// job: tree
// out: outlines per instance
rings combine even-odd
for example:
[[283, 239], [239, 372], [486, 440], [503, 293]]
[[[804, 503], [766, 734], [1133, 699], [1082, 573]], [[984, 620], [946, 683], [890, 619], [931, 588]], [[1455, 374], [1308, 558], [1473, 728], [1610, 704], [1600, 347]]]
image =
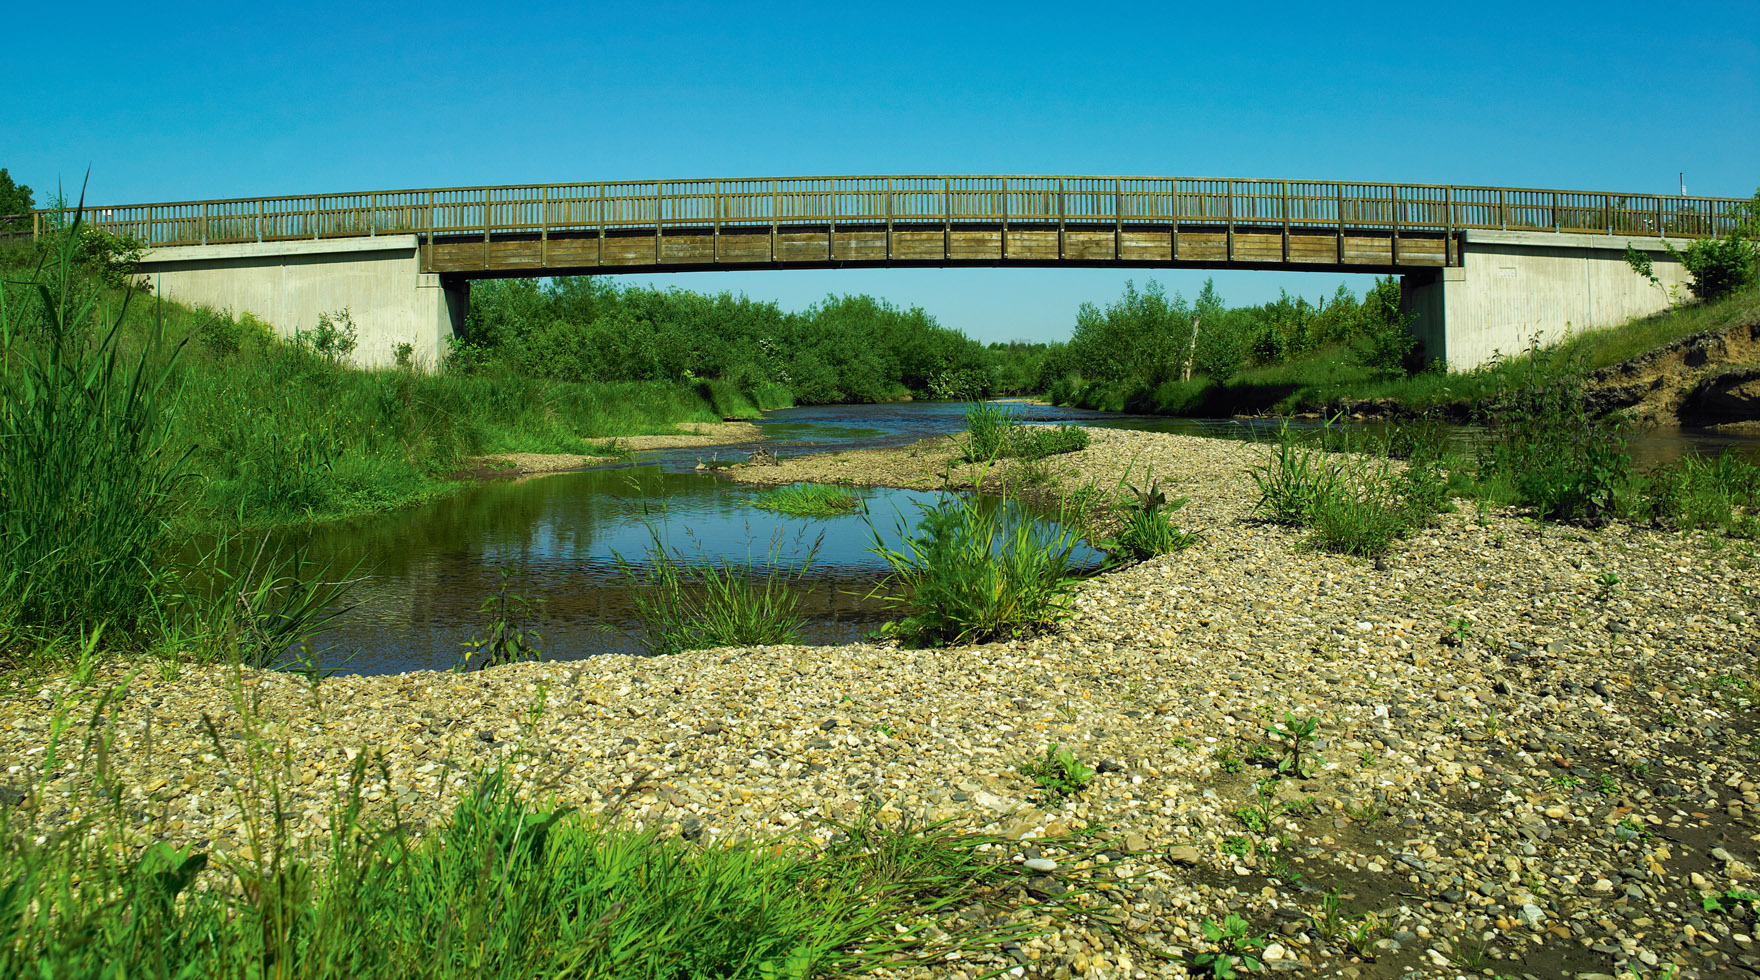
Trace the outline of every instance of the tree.
[[35, 208], [32, 189], [26, 185], [16, 184], [5, 168], [0, 168], [0, 230], [10, 231], [30, 228], [31, 224], [29, 217], [19, 218], [14, 216], [26, 215]]

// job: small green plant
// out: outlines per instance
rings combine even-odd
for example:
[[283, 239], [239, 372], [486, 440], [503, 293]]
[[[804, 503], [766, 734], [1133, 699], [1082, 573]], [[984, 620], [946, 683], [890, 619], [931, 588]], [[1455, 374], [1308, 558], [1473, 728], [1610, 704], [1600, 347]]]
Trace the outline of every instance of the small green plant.
[[1319, 909], [1308, 914], [1315, 931], [1328, 943], [1346, 945], [1364, 959], [1370, 958], [1374, 944], [1387, 933], [1385, 921], [1372, 910], [1352, 915], [1345, 908], [1337, 890], [1333, 888], [1323, 896]]
[[1053, 802], [1060, 801], [1080, 792], [1088, 786], [1096, 773], [1078, 759], [1071, 750], [1054, 743], [1047, 746], [1044, 758], [1032, 759], [1016, 767], [1037, 784]]
[[1373, 958], [1376, 943], [1388, 935], [1388, 924], [1383, 917], [1372, 911], [1369, 911], [1348, 920], [1343, 924], [1341, 935], [1345, 943], [1360, 957], [1364, 959]]
[[409, 369], [414, 366], [414, 345], [409, 342], [401, 342], [394, 347], [393, 352], [394, 363], [400, 368]]
[[1552, 783], [1555, 788], [1566, 791], [1580, 789], [1584, 783], [1583, 778], [1568, 774], [1557, 774], [1552, 779]]
[[1622, 787], [1616, 778], [1607, 773], [1600, 773], [1593, 777], [1589, 787], [1601, 795], [1610, 796], [1618, 795], [1622, 791]]
[[1283, 751], [1275, 766], [1279, 775], [1291, 775], [1301, 778], [1310, 778], [1312, 765], [1320, 760], [1314, 748], [1320, 718], [1313, 716], [1298, 719], [1293, 712], [1286, 710], [1283, 714], [1283, 723], [1265, 726], [1265, 732], [1268, 737], [1282, 746]]
[[791, 484], [768, 491], [752, 502], [752, 506], [796, 517], [825, 518], [849, 514], [861, 509], [861, 498], [849, 489], [816, 484]]
[[1247, 827], [1257, 833], [1264, 834], [1270, 831], [1276, 818], [1287, 809], [1287, 805], [1277, 800], [1278, 784], [1273, 780], [1262, 780], [1255, 783], [1255, 802], [1238, 808], [1234, 811], [1234, 815]]
[[1217, 747], [1214, 751], [1213, 756], [1222, 770], [1229, 773], [1237, 773], [1242, 771], [1246, 764], [1245, 759], [1230, 746], [1225, 744]]
[[1449, 621], [1444, 635], [1452, 645], [1460, 645], [1471, 639], [1474, 635], [1471, 621], [1464, 617], [1455, 617]]
[[1237, 968], [1255, 971], [1264, 966], [1259, 956], [1269, 943], [1269, 936], [1253, 934], [1246, 920], [1236, 913], [1227, 914], [1220, 925], [1208, 917], [1202, 922], [1202, 929], [1205, 939], [1216, 948], [1205, 951], [1195, 951], [1189, 954], [1189, 961], [1195, 972], [1225, 980], [1231, 980], [1239, 975]]
[[1738, 915], [1744, 912], [1751, 917], [1760, 909], [1760, 894], [1750, 890], [1738, 888], [1730, 888], [1721, 893], [1706, 893], [1701, 896], [1703, 911], [1724, 914]]
[[1387, 811], [1385, 800], [1378, 795], [1359, 802], [1353, 802], [1345, 804], [1345, 814], [1355, 822], [1367, 825], [1375, 823], [1387, 817]]
[[1620, 584], [1622, 580], [1615, 572], [1605, 572], [1595, 578], [1600, 588], [1596, 596], [1597, 601], [1605, 602], [1612, 596], [1614, 587]]
[[1223, 853], [1239, 858], [1244, 858], [1254, 850], [1251, 839], [1243, 835], [1229, 835], [1224, 838], [1221, 847]]
[[1123, 497], [1119, 509], [1121, 526], [1113, 537], [1096, 542], [1097, 546], [1121, 560], [1138, 561], [1185, 549], [1197, 541], [1202, 533], [1182, 530], [1173, 524], [1171, 517], [1189, 501], [1185, 496], [1170, 501], [1160, 486], [1151, 480], [1146, 490], [1129, 485], [1129, 494]]
[[511, 569], [501, 568], [499, 587], [483, 599], [478, 612], [484, 618], [476, 634], [462, 645], [466, 648], [460, 669], [485, 669], [489, 667], [540, 659], [542, 655], [540, 634], [530, 625], [534, 604], [529, 598], [512, 590]]
[[881, 735], [887, 738], [897, 738], [896, 730], [890, 726], [883, 724], [875, 724], [870, 728], [873, 733]]

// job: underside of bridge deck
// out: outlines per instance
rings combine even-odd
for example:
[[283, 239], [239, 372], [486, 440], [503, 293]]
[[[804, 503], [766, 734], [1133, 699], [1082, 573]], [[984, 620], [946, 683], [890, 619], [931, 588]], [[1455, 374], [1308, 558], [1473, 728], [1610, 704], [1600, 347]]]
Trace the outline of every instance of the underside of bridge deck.
[[949, 266], [1188, 267], [1389, 273], [1459, 264], [1459, 234], [1374, 232], [1217, 226], [1045, 227], [958, 224], [946, 227], [867, 227], [678, 229], [602, 232], [441, 237], [422, 245], [422, 270], [465, 279], [557, 274], [760, 269]]

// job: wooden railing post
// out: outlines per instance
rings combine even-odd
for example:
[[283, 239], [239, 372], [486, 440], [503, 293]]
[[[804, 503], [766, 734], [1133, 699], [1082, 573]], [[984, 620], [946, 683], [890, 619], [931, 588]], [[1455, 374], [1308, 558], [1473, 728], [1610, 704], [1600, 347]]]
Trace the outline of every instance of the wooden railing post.
[[481, 195], [482, 221], [482, 267], [487, 270], [490, 266], [490, 189], [484, 188]]
[[712, 221], [712, 264], [719, 264], [721, 238], [721, 224], [725, 209], [721, 187], [721, 182], [718, 178], [712, 185], [711, 215]]
[[1455, 249], [1454, 236], [1454, 215], [1452, 195], [1452, 187], [1444, 186], [1443, 191], [1445, 221], [1444, 266], [1449, 266], [1454, 264], [1453, 258]]
[[1058, 219], [1058, 260], [1065, 260], [1066, 254], [1067, 193], [1064, 178], [1057, 178]]
[[893, 258], [894, 206], [894, 189], [891, 177], [884, 178], [884, 187], [886, 202], [886, 259], [889, 264]]
[[1235, 234], [1234, 230], [1236, 206], [1235, 201], [1235, 183], [1233, 179], [1228, 179], [1226, 183], [1227, 197], [1227, 219], [1225, 247], [1226, 260], [1230, 262], [1234, 261], [1234, 242]]
[[1288, 181], [1284, 179], [1281, 183], [1282, 189], [1282, 261], [1287, 264], [1290, 260], [1290, 211], [1291, 201]]
[[1008, 231], [1009, 201], [1006, 177], [1001, 177], [1000, 182], [1000, 198], [999, 202], [1000, 222], [1000, 231], [999, 256], [1001, 261], [1006, 261], [1008, 257]]
[[1502, 189], [1498, 189], [1498, 204], [1500, 227], [1503, 231], [1508, 229], [1507, 200], [1507, 192]]
[[776, 179], [772, 177], [771, 182], [772, 208], [772, 224], [770, 238], [770, 261], [773, 265], [776, 260], [776, 243], [778, 232], [778, 218], [780, 207], [780, 195]]
[[1345, 258], [1345, 213], [1343, 189], [1342, 183], [1335, 185], [1337, 234], [1336, 251], [1336, 260], [1339, 265], [1343, 266]]
[[540, 187], [540, 267], [548, 268], [548, 233], [550, 213], [550, 197], [551, 185], [546, 184]]
[[951, 215], [952, 211], [951, 188], [951, 177], [944, 177], [944, 261], [951, 261]]
[[1122, 226], [1123, 210], [1122, 179], [1115, 177], [1115, 250], [1114, 261], [1120, 261], [1122, 257]]
[[1390, 244], [1390, 252], [1392, 264], [1398, 265], [1400, 261], [1399, 246], [1399, 236], [1401, 221], [1400, 185], [1390, 185], [1392, 229]]
[[1552, 222], [1552, 229], [1556, 234], [1560, 229], [1559, 196], [1557, 191], [1551, 192], [1552, 202], [1551, 206]]
[[263, 237], [264, 229], [266, 208], [264, 200], [258, 199], [257, 204], [256, 239], [260, 244], [264, 239]]

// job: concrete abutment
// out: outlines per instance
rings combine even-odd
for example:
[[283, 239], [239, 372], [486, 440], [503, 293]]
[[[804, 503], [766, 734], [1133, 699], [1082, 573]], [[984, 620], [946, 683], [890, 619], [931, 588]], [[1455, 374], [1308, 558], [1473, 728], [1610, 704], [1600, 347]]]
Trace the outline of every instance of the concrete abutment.
[[1459, 266], [1408, 273], [1402, 276], [1402, 307], [1413, 319], [1413, 329], [1428, 359], [1442, 358], [1452, 372], [1471, 370], [1501, 355], [1515, 355], [1530, 347], [1537, 336], [1545, 343], [1555, 343], [1571, 333], [1610, 327], [1663, 310], [1669, 305], [1668, 293], [1635, 273], [1623, 258], [1627, 243], [1652, 257], [1656, 274], [1668, 291], [1686, 296], [1686, 272], [1657, 238], [1540, 232], [1470, 230], [1464, 233]]
[[151, 248], [143, 257], [139, 270], [157, 295], [186, 304], [251, 315], [271, 325], [282, 338], [315, 328], [320, 315], [347, 309], [358, 331], [352, 362], [365, 368], [394, 365], [399, 345], [410, 344], [414, 364], [432, 372], [444, 360], [452, 337], [463, 332], [469, 293], [468, 282], [421, 271], [418, 243], [414, 234], [326, 240]]

